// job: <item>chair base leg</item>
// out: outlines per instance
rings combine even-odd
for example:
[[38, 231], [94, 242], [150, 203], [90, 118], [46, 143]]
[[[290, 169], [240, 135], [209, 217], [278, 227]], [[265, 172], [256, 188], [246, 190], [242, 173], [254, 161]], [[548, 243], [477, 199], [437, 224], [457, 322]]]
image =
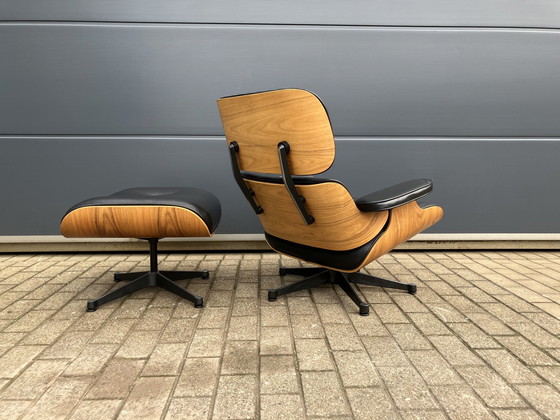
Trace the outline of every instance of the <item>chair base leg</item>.
[[287, 268], [281, 267], [278, 273], [282, 276], [289, 274], [307, 276], [309, 276], [299, 281], [277, 289], [272, 289], [268, 291], [268, 301], [274, 301], [279, 296], [294, 292], [319, 286], [327, 283], [338, 284], [341, 288], [353, 301], [358, 306], [360, 315], [365, 316], [369, 315], [369, 305], [360, 299], [356, 292], [350, 283], [367, 285], [404, 290], [411, 294], [416, 294], [416, 285], [412, 284], [402, 283], [392, 280], [384, 279], [358, 272], [352, 273], [344, 273], [332, 270], [321, 268]]
[[157, 239], [149, 239], [150, 243], [150, 271], [129, 273], [114, 273], [114, 282], [127, 281], [131, 282], [105, 295], [94, 300], [88, 300], [87, 305], [87, 311], [90, 312], [96, 311], [99, 306], [147, 287], [156, 286], [163, 288], [193, 303], [195, 307], [199, 308], [203, 307], [203, 298], [193, 294], [175, 283], [175, 281], [185, 279], [198, 278], [209, 279], [209, 274], [208, 270], [196, 271], [159, 271], [157, 265]]

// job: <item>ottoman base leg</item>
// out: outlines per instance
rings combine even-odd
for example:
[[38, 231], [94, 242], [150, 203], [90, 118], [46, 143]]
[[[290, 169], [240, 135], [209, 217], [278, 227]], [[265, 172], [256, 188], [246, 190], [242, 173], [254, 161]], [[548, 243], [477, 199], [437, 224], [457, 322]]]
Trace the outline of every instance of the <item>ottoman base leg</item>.
[[115, 282], [124, 281], [129, 281], [131, 282], [101, 297], [94, 300], [88, 300], [87, 305], [87, 312], [94, 312], [101, 305], [150, 286], [158, 286], [167, 290], [193, 303], [195, 307], [199, 308], [203, 307], [203, 297], [194, 295], [173, 281], [195, 278], [209, 279], [209, 274], [208, 270], [196, 271], [158, 271], [157, 262], [157, 243], [158, 239], [148, 239], [150, 246], [150, 272], [122, 273], [115, 273], [114, 278]]

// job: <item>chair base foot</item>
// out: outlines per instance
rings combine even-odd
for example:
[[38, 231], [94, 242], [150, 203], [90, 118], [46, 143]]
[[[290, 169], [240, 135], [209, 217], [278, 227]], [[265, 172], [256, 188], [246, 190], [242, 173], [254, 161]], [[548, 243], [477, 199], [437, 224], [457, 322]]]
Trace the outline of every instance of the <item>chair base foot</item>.
[[360, 315], [365, 316], [369, 315], [369, 305], [360, 299], [351, 283], [403, 290], [411, 294], [416, 294], [416, 285], [384, 279], [358, 272], [352, 273], [344, 273], [323, 268], [289, 268], [281, 267], [279, 270], [279, 275], [284, 276], [289, 274], [307, 276], [309, 276], [299, 281], [277, 289], [272, 289], [268, 291], [268, 301], [275, 301], [277, 297], [282, 295], [319, 286], [328, 283], [337, 284], [354, 302], [358, 306]]
[[87, 305], [87, 312], [93, 312], [97, 310], [97, 306], [98, 306], [95, 300], [88, 300]]

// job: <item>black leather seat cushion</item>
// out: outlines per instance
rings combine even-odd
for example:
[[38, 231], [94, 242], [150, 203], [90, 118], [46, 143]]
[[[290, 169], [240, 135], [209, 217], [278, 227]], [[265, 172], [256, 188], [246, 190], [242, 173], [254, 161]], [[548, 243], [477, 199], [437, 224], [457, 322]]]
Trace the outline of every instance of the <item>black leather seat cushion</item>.
[[123, 190], [108, 196], [96, 197], [82, 201], [69, 209], [66, 214], [83, 207], [100, 206], [173, 206], [185, 208], [197, 214], [206, 224], [211, 233], [214, 232], [218, 225], [221, 217], [221, 208], [219, 200], [212, 194], [207, 191], [198, 188], [176, 187], [138, 187]]
[[391, 220], [390, 216], [382, 229], [374, 238], [363, 245], [353, 249], [342, 251], [335, 251], [304, 245], [296, 243], [276, 237], [265, 232], [265, 237], [270, 246], [277, 251], [306, 261], [335, 269], [351, 271], [356, 269], [365, 259], [375, 244], [386, 230]]
[[364, 196], [356, 200], [356, 204], [360, 211], [368, 212], [388, 210], [405, 204], [413, 201], [428, 194], [432, 190], [433, 186], [432, 181], [427, 179], [417, 179], [406, 181], [377, 191]]

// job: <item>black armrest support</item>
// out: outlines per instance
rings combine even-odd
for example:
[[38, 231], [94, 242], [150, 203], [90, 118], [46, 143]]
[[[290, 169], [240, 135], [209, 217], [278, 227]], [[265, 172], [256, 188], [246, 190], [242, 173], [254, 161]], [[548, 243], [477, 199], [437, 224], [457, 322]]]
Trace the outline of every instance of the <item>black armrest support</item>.
[[432, 190], [433, 186], [432, 181], [427, 179], [417, 179], [403, 182], [366, 195], [354, 201], [361, 212], [370, 212], [388, 210], [416, 200], [428, 194]]

